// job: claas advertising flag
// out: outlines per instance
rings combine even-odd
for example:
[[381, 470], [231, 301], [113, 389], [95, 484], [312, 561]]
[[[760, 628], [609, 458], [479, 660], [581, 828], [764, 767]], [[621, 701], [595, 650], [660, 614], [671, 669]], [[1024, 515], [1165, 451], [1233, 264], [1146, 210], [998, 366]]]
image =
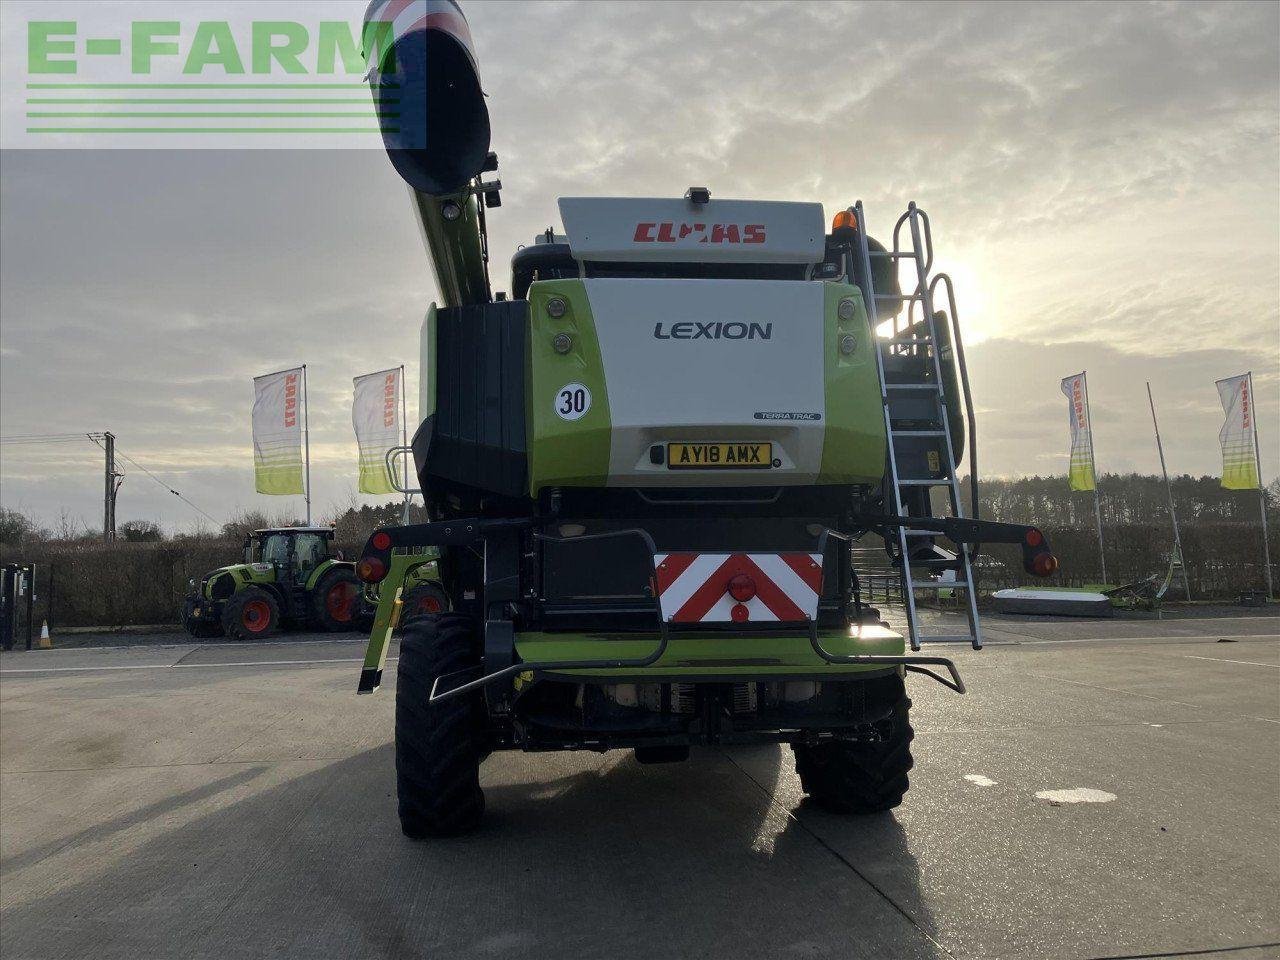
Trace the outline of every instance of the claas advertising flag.
[[300, 495], [304, 493], [302, 440], [303, 400], [302, 380], [303, 372], [301, 367], [254, 378], [255, 397], [252, 418], [256, 484], [256, 492], [271, 495]]
[[1074, 491], [1094, 491], [1096, 483], [1086, 378], [1086, 373], [1082, 373], [1061, 380], [1061, 389], [1069, 401], [1069, 417], [1071, 436], [1069, 479], [1070, 489]]
[[1252, 385], [1250, 373], [1215, 381], [1225, 416], [1225, 422], [1219, 433], [1223, 464], [1222, 487], [1229, 489], [1260, 489]]
[[396, 368], [354, 378], [354, 398], [352, 418], [359, 450], [359, 492], [370, 494], [387, 494], [396, 492], [386, 461], [387, 451], [400, 444], [401, 430], [400, 416], [401, 370]]

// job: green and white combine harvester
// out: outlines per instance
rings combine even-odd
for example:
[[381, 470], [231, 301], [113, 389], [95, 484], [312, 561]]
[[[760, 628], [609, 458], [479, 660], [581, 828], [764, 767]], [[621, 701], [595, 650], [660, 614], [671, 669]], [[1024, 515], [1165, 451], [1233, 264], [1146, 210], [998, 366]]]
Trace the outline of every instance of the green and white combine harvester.
[[[421, 423], [410, 446], [430, 522], [376, 530], [356, 566], [378, 606], [358, 690], [378, 688], [393, 629], [402, 626], [396, 697], [396, 759], [401, 826], [412, 838], [467, 832], [484, 813], [479, 766], [493, 750], [633, 750], [641, 762], [686, 760], [691, 744], [789, 743], [804, 790], [826, 809], [859, 813], [881, 812], [901, 803], [912, 764], [907, 672], [923, 673], [963, 694], [964, 686], [951, 659], [916, 653], [929, 639], [982, 646], [971, 565], [979, 543], [1019, 543], [1027, 571], [1047, 577], [1058, 565], [1039, 529], [966, 518], [955, 472], [967, 433], [972, 458], [972, 415], [950, 280], [933, 275], [929, 218], [913, 204], [896, 221], [888, 249], [869, 237], [861, 204], [839, 211], [829, 232], [819, 203], [721, 200], [698, 186], [675, 198], [560, 198], [561, 233], [551, 228], [514, 254], [508, 292], [492, 292], [484, 215], [501, 201], [487, 113], [467, 23], [455, 2], [375, 0], [365, 19], [392, 24], [391, 42], [370, 77], [377, 101], [397, 104], [401, 122], [383, 135], [394, 167], [408, 184], [442, 299], [428, 310], [421, 334]], [[902, 573], [906, 638], [862, 603], [850, 543], [869, 534], [881, 537]], [[916, 593], [941, 589], [962, 593], [970, 629], [958, 636], [928, 637], [917, 616]], [[448, 610], [404, 616], [404, 578], [427, 561], [437, 563]], [[949, 515], [931, 517], [930, 491], [947, 493]]]

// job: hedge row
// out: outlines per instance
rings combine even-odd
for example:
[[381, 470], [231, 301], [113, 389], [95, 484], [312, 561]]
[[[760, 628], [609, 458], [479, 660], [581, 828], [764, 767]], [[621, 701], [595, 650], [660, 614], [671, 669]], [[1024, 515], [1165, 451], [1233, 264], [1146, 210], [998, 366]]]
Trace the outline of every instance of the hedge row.
[[[113, 626], [176, 623], [189, 580], [240, 557], [239, 543], [226, 540], [187, 540], [174, 542], [97, 544], [44, 542], [0, 549], [0, 560], [37, 563], [36, 622], [47, 617], [54, 626]], [[1232, 600], [1245, 590], [1262, 588], [1261, 533], [1257, 523], [1231, 521], [1203, 522], [1186, 525], [1182, 532], [1191, 589], [1195, 598]], [[1113, 525], [1105, 530], [1108, 579], [1112, 584], [1138, 580], [1167, 570], [1171, 538], [1167, 523]], [[1091, 527], [1045, 527], [1062, 569], [1048, 582], [1060, 586], [1101, 581], [1096, 534]], [[984, 549], [980, 583], [984, 590], [1025, 583], [1042, 583], [1022, 572], [1018, 548], [1007, 545], [994, 545]], [[1278, 530], [1271, 544], [1273, 569], [1280, 573], [1280, 534]], [[358, 554], [362, 542], [339, 544], [349, 557]], [[51, 575], [53, 580], [53, 610], [49, 609]]]
[[[198, 578], [216, 567], [241, 560], [241, 544], [226, 540], [185, 540], [168, 542], [98, 544], [45, 542], [0, 548], [0, 559], [7, 563], [19, 560], [36, 564], [35, 622], [48, 618], [52, 627], [174, 624], [179, 621], [189, 579]], [[341, 545], [348, 556], [357, 555], [363, 543]]]

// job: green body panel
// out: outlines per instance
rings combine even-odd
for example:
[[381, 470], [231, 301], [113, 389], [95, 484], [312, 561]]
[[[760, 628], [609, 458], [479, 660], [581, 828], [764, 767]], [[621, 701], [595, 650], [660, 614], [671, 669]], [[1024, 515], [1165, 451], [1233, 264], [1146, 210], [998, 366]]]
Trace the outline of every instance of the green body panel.
[[[411, 191], [418, 220], [434, 271], [443, 306], [449, 307], [486, 302], [488, 298], [476, 197], [468, 191], [446, 196], [431, 196], [415, 191]], [[447, 220], [441, 212], [446, 205], [459, 208], [462, 214], [455, 220]]]
[[[530, 303], [530, 333], [526, 388], [526, 436], [530, 438], [528, 453], [529, 493], [534, 497], [545, 486], [604, 486], [608, 475], [612, 425], [603, 365], [595, 322], [583, 282], [577, 279], [533, 282], [527, 295]], [[591, 408], [581, 419], [571, 422], [560, 419], [554, 409], [557, 394], [567, 383], [582, 383], [592, 394]], [[568, 305], [564, 316], [556, 320], [547, 313], [547, 301], [556, 296]], [[572, 338], [572, 348], [564, 355], [555, 352], [553, 341], [562, 332]]]
[[366, 590], [376, 591], [376, 609], [363, 664], [358, 692], [370, 693], [377, 689], [385, 663], [392, 635], [399, 621], [398, 606], [404, 591], [419, 583], [439, 579], [439, 550], [428, 548], [422, 552], [413, 554], [392, 554], [389, 574], [375, 587]]
[[205, 600], [212, 600], [212, 588], [217, 579], [224, 574], [229, 574], [233, 577], [235, 585], [234, 593], [250, 585], [273, 584], [277, 581], [276, 571], [271, 564], [247, 564], [241, 563], [218, 568], [207, 575], [207, 581], [203, 595]]
[[[874, 352], [876, 347], [860, 290], [856, 286], [828, 282], [825, 286], [825, 425], [819, 483], [853, 483], [874, 485], [881, 483], [887, 454], [887, 444], [879, 383]], [[855, 304], [854, 316], [847, 320], [839, 319], [838, 304], [847, 298]], [[857, 345], [851, 354], [842, 353], [840, 340], [847, 335], [854, 336]]]
[[345, 567], [354, 571], [354, 563], [347, 561], [341, 561], [332, 559], [328, 559], [319, 564], [311, 573], [306, 582], [305, 586], [308, 591], [315, 589], [322, 577], [336, 567]]
[[435, 414], [437, 407], [434, 378], [437, 335], [437, 306], [434, 302], [430, 305], [425, 319], [420, 342], [419, 405], [419, 420], [423, 421]]
[[[225, 573], [230, 573], [235, 579], [235, 592], [251, 585], [272, 584], [277, 582], [276, 570], [269, 564], [236, 564], [219, 568], [208, 575], [208, 582], [204, 594], [205, 599], [212, 599], [210, 591], [216, 578]], [[336, 567], [344, 567], [354, 570], [354, 564], [348, 561], [328, 559], [318, 565], [311, 573], [305, 583], [305, 588], [309, 591], [315, 589], [323, 576]]]
[[[804, 631], [769, 633], [737, 634], [718, 632], [674, 633], [662, 658], [649, 667], [564, 672], [567, 676], [608, 678], [654, 676], [692, 679], [701, 676], [751, 676], [854, 674], [886, 669], [883, 664], [830, 664], [818, 657]], [[606, 633], [527, 633], [516, 634], [516, 649], [521, 661], [555, 661], [624, 658], [639, 659], [656, 649], [657, 635]], [[905, 650], [903, 636], [881, 627], [863, 627], [858, 636], [849, 629], [819, 631], [821, 646], [833, 655], [871, 654], [901, 656]]]

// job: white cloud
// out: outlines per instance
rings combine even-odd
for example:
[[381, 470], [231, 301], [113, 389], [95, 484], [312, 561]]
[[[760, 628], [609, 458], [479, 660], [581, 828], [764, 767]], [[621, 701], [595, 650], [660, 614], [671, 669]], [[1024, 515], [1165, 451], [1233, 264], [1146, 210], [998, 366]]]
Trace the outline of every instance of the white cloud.
[[[982, 470], [1004, 474], [1056, 469], [1066, 433], [1058, 378], [1088, 367], [1103, 469], [1155, 469], [1142, 380], [1153, 379], [1173, 470], [1200, 473], [1217, 470], [1214, 379], [1252, 368], [1259, 384], [1267, 475], [1280, 471], [1280, 451], [1265, 424], [1280, 422], [1280, 110], [1280, 9], [1273, 5], [467, 4], [503, 168], [504, 206], [491, 217], [495, 286], [505, 288], [509, 253], [553, 221], [559, 194], [678, 195], [695, 182], [722, 196], [822, 200], [829, 213], [861, 197], [880, 234], [911, 198], [931, 212], [940, 264], [955, 272], [979, 407]], [[0, 353], [0, 433], [114, 429], [124, 451], [182, 481], [181, 491], [219, 517], [236, 506], [277, 505], [252, 493], [248, 417], [251, 375], [306, 360], [310, 374], [318, 504], [348, 499], [356, 454], [347, 409], [353, 375], [405, 361], [416, 380], [417, 326], [434, 289], [402, 185], [380, 153], [355, 151], [6, 152], [0, 172]], [[55, 464], [36, 450], [5, 449], [1, 498], [52, 517], [64, 503], [92, 519], [101, 490], [91, 447], [82, 462]], [[153, 482], [128, 480], [120, 516], [157, 516], [173, 526], [190, 514]]]

